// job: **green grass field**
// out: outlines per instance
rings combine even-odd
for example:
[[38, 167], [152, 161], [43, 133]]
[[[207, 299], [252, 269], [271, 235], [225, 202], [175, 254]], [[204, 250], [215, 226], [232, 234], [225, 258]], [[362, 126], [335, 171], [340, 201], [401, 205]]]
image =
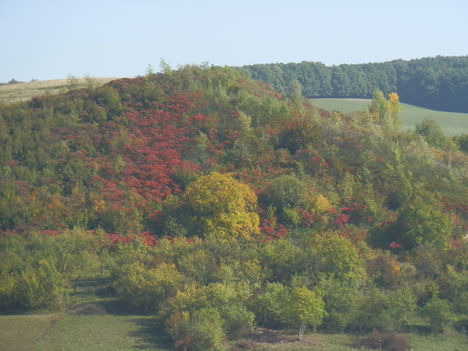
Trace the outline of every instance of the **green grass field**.
[[172, 350], [171, 343], [166, 338], [151, 316], [131, 315], [115, 315], [111, 314], [97, 315], [76, 315], [63, 312], [64, 313], [0, 316], [0, 350], [11, 351], [101, 351], [113, 350], [132, 351], [142, 350], [163, 351]]
[[[248, 342], [241, 342], [241, 347], [233, 348], [234, 351], [246, 350], [269, 351], [367, 351], [371, 351], [371, 349], [360, 348], [353, 346], [358, 337], [350, 334], [337, 334], [311, 333], [303, 337], [303, 341], [289, 341], [286, 339], [274, 342], [258, 342], [249, 344]], [[412, 333], [405, 334], [408, 339], [413, 351], [463, 351], [467, 350], [468, 342], [468, 337], [460, 334], [447, 332], [447, 334], [434, 336], [435, 335], [420, 335]]]
[[[76, 280], [70, 287], [68, 297], [65, 302], [66, 308], [63, 312], [16, 315], [0, 315], [0, 350], [10, 351], [108, 351], [112, 350], [133, 351], [141, 350], [162, 351], [173, 350], [172, 344], [165, 335], [162, 327], [158, 323], [154, 316], [129, 313], [114, 298], [108, 288], [106, 281], [98, 278]], [[84, 311], [82, 306], [92, 306]]]
[[[401, 106], [401, 119], [403, 127], [407, 129], [413, 129], [416, 124], [420, 122], [425, 118], [431, 118], [437, 122], [447, 136], [451, 136], [463, 133], [468, 133], [468, 114], [460, 113], [437, 111], [402, 103]], [[320, 108], [329, 111], [335, 110], [344, 113], [349, 113], [357, 111], [365, 111], [372, 100], [366, 99], [338, 99], [324, 98], [322, 99], [312, 99], [313, 103]]]
[[[35, 81], [24, 83], [9, 84], [0, 86], [0, 103], [8, 103], [22, 101], [30, 99], [30, 98], [47, 94], [58, 94], [66, 92], [71, 87], [69, 79], [57, 79], [59, 80]], [[98, 85], [96, 86], [102, 85], [116, 78], [79, 78], [73, 83], [75, 84], [74, 89], [84, 88], [89, 84]]]
[[[114, 350], [129, 351], [143, 350], [152, 351], [165, 351], [174, 350], [153, 317], [141, 315], [110, 314], [96, 315], [77, 315], [64, 312], [60, 313], [0, 316], [0, 350], [13, 351], [106, 351]], [[354, 351], [359, 350], [352, 346], [357, 336], [346, 334], [335, 334], [311, 333], [304, 337], [302, 342], [285, 340], [257, 342], [241, 348], [233, 346], [232, 350], [285, 351]], [[463, 351], [467, 349], [468, 337], [454, 333], [450, 333], [442, 335], [420, 335], [412, 333], [407, 335], [414, 351]], [[364, 351], [367, 349], [358, 349]]]

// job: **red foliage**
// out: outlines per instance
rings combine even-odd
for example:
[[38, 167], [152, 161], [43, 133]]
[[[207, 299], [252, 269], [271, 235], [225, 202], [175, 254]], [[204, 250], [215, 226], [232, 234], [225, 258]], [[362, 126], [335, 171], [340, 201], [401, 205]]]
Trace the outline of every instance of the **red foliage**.
[[288, 233], [288, 232], [287, 228], [282, 225], [275, 226], [267, 220], [263, 218], [260, 228], [261, 233], [265, 236], [267, 240], [271, 240], [275, 239], [284, 238]]
[[36, 231], [37, 234], [44, 235], [55, 236], [59, 234], [59, 231], [53, 230], [39, 230], [41, 231]]
[[350, 215], [345, 214], [341, 213], [335, 218], [334, 223], [341, 227], [342, 226], [347, 223], [349, 222], [350, 216]]
[[190, 104], [188, 100], [184, 99], [178, 104], [171, 105], [169, 109], [176, 112], [168, 112], [161, 110], [144, 110], [139, 112], [135, 111], [127, 114], [127, 118], [132, 125], [131, 143], [126, 145], [127, 153], [125, 160], [126, 166], [123, 172], [125, 176], [124, 182], [131, 188], [135, 189], [139, 194], [147, 200], [158, 202], [168, 195], [179, 190], [170, 175], [183, 164], [185, 168], [196, 168], [196, 165], [191, 165], [188, 161], [183, 162], [181, 154], [184, 148], [190, 144], [190, 126], [193, 121], [201, 121], [206, 120], [205, 116], [199, 114], [186, 119], [180, 116]]
[[390, 248], [395, 249], [399, 249], [403, 247], [402, 245], [394, 241], [390, 243], [389, 246]]

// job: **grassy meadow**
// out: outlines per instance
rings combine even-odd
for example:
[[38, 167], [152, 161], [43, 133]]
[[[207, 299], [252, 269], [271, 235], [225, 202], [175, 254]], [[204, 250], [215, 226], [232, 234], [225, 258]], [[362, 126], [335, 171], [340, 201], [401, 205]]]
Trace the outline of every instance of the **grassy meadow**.
[[[451, 112], [437, 111], [411, 105], [402, 103], [401, 106], [401, 119], [403, 127], [407, 129], [413, 129], [416, 124], [420, 122], [425, 118], [431, 118], [438, 123], [447, 136], [451, 136], [463, 133], [468, 133], [468, 114]], [[335, 110], [344, 113], [349, 113], [357, 111], [362, 111], [366, 110], [371, 101], [370, 99], [346, 99], [324, 98], [311, 99], [315, 105], [320, 108], [329, 111]]]
[[[0, 315], [0, 350], [29, 351], [135, 351], [139, 350], [154, 351], [172, 351], [174, 347], [155, 316], [146, 314], [139, 314], [126, 310], [112, 294], [108, 286], [108, 281], [97, 277], [75, 280], [69, 287], [64, 311], [43, 311], [32, 314]], [[357, 348], [356, 341], [360, 336], [356, 335], [339, 333], [310, 332], [299, 341], [295, 330], [286, 331], [258, 328], [254, 333], [226, 345], [225, 351], [255, 350], [260, 351], [370, 351], [370, 349]], [[410, 342], [413, 351], [464, 351], [468, 342], [468, 336], [449, 331], [439, 335], [410, 333], [405, 334]]]
[[100, 86], [116, 78], [77, 78], [75, 79], [63, 79], [40, 81], [34, 81], [23, 83], [8, 84], [0, 86], [0, 103], [6, 103], [23, 101], [38, 96], [49, 94], [59, 94], [65, 92], [71, 88], [74, 89], [84, 88], [90, 85]]
[[[129, 351], [145, 350], [150, 351], [164, 351], [175, 350], [153, 317], [146, 315], [118, 314], [107, 313], [100, 315], [79, 315], [68, 312], [19, 315], [8, 315], [0, 316], [0, 350], [29, 351], [104, 351], [110, 350]], [[263, 338], [257, 334], [251, 337], [246, 338], [227, 346], [226, 351], [252, 350], [265, 351], [353, 351], [359, 350], [353, 346], [357, 337], [349, 334], [310, 333], [304, 337], [302, 341], [298, 341], [294, 334], [277, 333], [273, 331], [271, 338]], [[460, 351], [465, 350], [468, 343], [468, 337], [451, 332], [435, 336], [431, 335], [407, 334], [413, 351]], [[358, 349], [364, 351], [371, 351], [364, 349]]]

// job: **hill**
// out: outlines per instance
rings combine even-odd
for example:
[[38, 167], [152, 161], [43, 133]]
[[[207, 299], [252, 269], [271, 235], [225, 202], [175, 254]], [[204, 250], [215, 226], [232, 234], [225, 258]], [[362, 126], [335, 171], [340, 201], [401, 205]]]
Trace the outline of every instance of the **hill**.
[[[427, 109], [407, 104], [401, 104], [401, 118], [402, 126], [409, 130], [413, 130], [416, 124], [421, 122], [426, 118], [433, 119], [441, 128], [445, 135], [451, 136], [463, 133], [468, 133], [468, 114], [439, 111]], [[329, 111], [339, 111], [343, 113], [350, 113], [358, 111], [367, 111], [368, 107], [371, 103], [371, 99], [342, 99], [320, 98], [311, 99], [315, 105], [320, 108]]]
[[240, 68], [254, 79], [270, 83], [280, 94], [289, 95], [299, 89], [305, 97], [310, 98], [318, 97], [325, 98], [371, 98], [374, 91], [378, 89], [386, 93], [397, 92], [402, 102], [435, 110], [468, 113], [468, 105], [466, 97], [468, 95], [468, 56], [452, 57], [438, 57], [417, 59], [407, 61], [397, 60], [381, 63], [355, 64], [345, 64], [334, 66], [326, 66], [320, 63], [313, 62], [266, 64], [262, 64], [246, 66]]
[[36, 81], [21, 83], [8, 84], [0, 85], [0, 103], [9, 103], [27, 100], [37, 96], [48, 94], [52, 95], [66, 92], [70, 90], [102, 85], [116, 78], [72, 78], [70, 79], [62, 79], [42, 81]]
[[[22, 102], [0, 105], [0, 312], [9, 313], [64, 311], [52, 328], [56, 315], [37, 320], [9, 321], [35, 325], [28, 337], [35, 339], [47, 329], [51, 331], [36, 346], [40, 349], [54, 349], [62, 336], [74, 348], [90, 347], [86, 340], [77, 345], [76, 334], [99, 338], [99, 332], [112, 332], [105, 323], [115, 323], [118, 330], [131, 330], [135, 338], [124, 335], [101, 337], [112, 348], [116, 339], [130, 348], [165, 349], [162, 330], [179, 350], [256, 349], [265, 336], [280, 346], [282, 340], [293, 340], [298, 349], [315, 341], [307, 330], [335, 333], [345, 331], [345, 350], [354, 332], [365, 338], [377, 338], [366, 334], [375, 329], [388, 333], [386, 341], [417, 344], [425, 333], [453, 333], [463, 343], [466, 339], [468, 271], [466, 231], [468, 227], [468, 156], [450, 139], [439, 135], [432, 124], [417, 133], [409, 133], [400, 126], [398, 95], [375, 97], [371, 113], [339, 114], [320, 110], [298, 94], [286, 99], [267, 85], [252, 80], [237, 70], [228, 68], [187, 66], [133, 79], [121, 79], [57, 95], [46, 95]], [[70, 315], [77, 312], [99, 314], [90, 319]], [[88, 300], [82, 287], [91, 285], [94, 295]], [[392, 333], [422, 331], [413, 338]], [[333, 343], [324, 333], [319, 337]]]

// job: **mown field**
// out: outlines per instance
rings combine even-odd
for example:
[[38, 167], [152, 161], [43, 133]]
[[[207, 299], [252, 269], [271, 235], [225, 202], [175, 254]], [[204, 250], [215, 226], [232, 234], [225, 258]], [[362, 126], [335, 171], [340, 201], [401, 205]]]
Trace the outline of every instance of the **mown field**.
[[0, 86], [0, 103], [5, 103], [16, 102], [26, 100], [36, 96], [39, 96], [47, 94], [58, 94], [63, 93], [70, 89], [77, 89], [86, 87], [90, 85], [94, 85], [99, 86], [107, 83], [116, 78], [77, 78], [72, 80], [68, 79], [63, 79], [40, 81], [35, 81], [24, 83], [9, 84]]
[[[403, 127], [407, 129], [413, 129], [416, 124], [420, 122], [425, 118], [430, 118], [437, 122], [448, 137], [462, 133], [468, 133], [468, 114], [451, 112], [437, 111], [411, 105], [402, 103], [401, 106], [401, 119]], [[370, 99], [348, 99], [318, 98], [312, 100], [315, 105], [320, 108], [329, 111], [335, 110], [344, 113], [349, 113], [357, 111], [362, 111], [366, 110], [371, 101]]]

